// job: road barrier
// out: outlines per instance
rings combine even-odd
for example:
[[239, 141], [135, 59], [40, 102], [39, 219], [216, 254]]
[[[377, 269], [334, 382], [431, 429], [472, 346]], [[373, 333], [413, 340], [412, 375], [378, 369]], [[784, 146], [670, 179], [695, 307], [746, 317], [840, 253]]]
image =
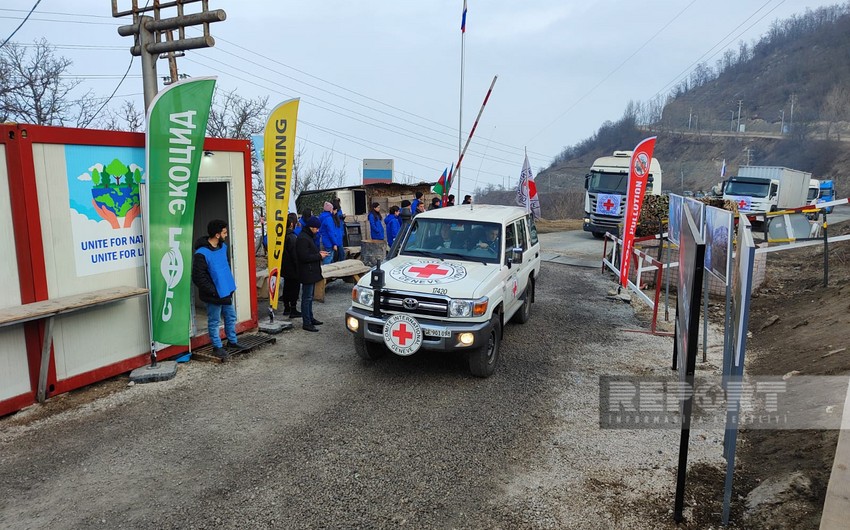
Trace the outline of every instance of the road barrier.
[[[650, 334], [669, 335], [671, 334], [657, 331], [657, 320], [661, 291], [663, 283], [663, 270], [678, 266], [678, 262], [663, 263], [656, 259], [640, 248], [633, 247], [630, 258], [636, 261], [636, 265], [630, 268], [635, 271], [636, 285], [631, 279], [627, 279], [627, 289], [632, 292], [652, 309], [652, 317], [650, 327]], [[607, 231], [604, 238], [602, 264], [601, 268], [603, 273], [608, 269], [619, 277], [620, 271], [620, 260], [623, 240]], [[654, 297], [650, 298], [640, 287], [641, 279], [645, 272], [655, 273], [655, 290]], [[658, 240], [658, 235], [635, 239], [635, 243], [653, 240]], [[612, 243], [609, 253], [609, 239]]]

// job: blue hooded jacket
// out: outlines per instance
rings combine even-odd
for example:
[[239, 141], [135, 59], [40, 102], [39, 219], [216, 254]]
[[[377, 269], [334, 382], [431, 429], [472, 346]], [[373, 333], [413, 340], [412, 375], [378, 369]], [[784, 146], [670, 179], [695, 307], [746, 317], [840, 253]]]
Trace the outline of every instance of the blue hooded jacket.
[[335, 226], [332, 212], [323, 211], [319, 217], [321, 224], [321, 226], [318, 232], [321, 240], [322, 245], [325, 250], [332, 250], [333, 246], [336, 245], [341, 249], [343, 245], [343, 225], [341, 222], [339, 227]]
[[400, 216], [388, 214], [384, 220], [386, 227], [387, 242], [390, 247], [393, 243], [399, 232], [401, 224]]

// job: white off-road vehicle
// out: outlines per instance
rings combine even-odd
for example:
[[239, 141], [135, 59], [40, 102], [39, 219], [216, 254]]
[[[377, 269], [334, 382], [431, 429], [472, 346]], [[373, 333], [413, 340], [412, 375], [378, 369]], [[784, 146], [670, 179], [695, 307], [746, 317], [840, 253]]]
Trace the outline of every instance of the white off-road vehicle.
[[529, 319], [541, 263], [540, 246], [532, 215], [517, 207], [489, 205], [462, 205], [433, 210], [417, 215], [394, 248], [387, 261], [359, 281], [352, 291], [352, 304], [345, 314], [346, 327], [354, 334], [355, 350], [361, 357], [372, 360], [383, 356], [388, 350], [400, 356], [412, 355], [420, 349], [464, 352], [468, 357], [470, 372], [483, 378], [493, 374], [498, 360], [504, 324], [511, 320], [524, 324]]

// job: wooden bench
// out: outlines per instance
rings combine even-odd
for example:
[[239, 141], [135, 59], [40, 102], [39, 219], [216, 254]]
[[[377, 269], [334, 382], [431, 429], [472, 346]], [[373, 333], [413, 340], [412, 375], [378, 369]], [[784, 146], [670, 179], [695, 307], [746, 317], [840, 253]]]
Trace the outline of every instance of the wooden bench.
[[323, 302], [327, 280], [340, 278], [349, 283], [356, 283], [365, 274], [370, 272], [372, 268], [366, 265], [359, 260], [353, 259], [349, 259], [322, 266], [323, 279], [315, 284], [314, 298], [315, 301]]
[[0, 327], [15, 325], [37, 320], [46, 319], [46, 323], [42, 351], [37, 396], [38, 402], [43, 403], [46, 395], [46, 386], [52, 341], [54, 317], [147, 294], [149, 289], [127, 286], [122, 286], [62, 297], [25, 304], [18, 306], [0, 309]]

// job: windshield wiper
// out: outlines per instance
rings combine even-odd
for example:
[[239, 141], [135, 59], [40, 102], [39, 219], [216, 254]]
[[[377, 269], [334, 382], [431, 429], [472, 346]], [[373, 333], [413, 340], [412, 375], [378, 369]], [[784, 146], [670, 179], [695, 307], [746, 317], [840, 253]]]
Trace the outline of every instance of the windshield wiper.
[[442, 255], [447, 257], [454, 258], [461, 260], [470, 261], [487, 265], [489, 263], [483, 258], [478, 258], [464, 254], [454, 252], [450, 253], [443, 253]]
[[401, 252], [402, 254], [415, 255], [439, 259], [442, 261], [445, 259], [439, 254], [432, 252], [425, 251], [421, 250], [406, 250]]

